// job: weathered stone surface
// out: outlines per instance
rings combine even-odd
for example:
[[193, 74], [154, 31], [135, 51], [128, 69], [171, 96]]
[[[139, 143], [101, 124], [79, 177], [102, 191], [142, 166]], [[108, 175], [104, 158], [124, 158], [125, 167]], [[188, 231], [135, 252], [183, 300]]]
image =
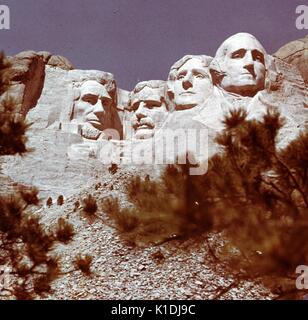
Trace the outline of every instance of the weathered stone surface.
[[29, 112], [27, 119], [32, 122], [34, 128], [41, 128], [52, 127], [57, 128], [61, 127], [65, 131], [77, 133], [78, 130], [77, 125], [71, 123], [76, 91], [83, 83], [90, 80], [97, 81], [100, 83], [105, 83], [105, 86], [113, 101], [112, 110], [109, 121], [106, 125], [108, 128], [112, 128], [118, 131], [121, 138], [122, 134], [122, 127], [121, 120], [118, 114], [117, 107], [117, 90], [114, 78], [112, 74], [105, 72], [92, 70], [88, 71], [78, 70], [65, 70], [51, 67], [47, 65], [46, 68], [46, 77], [43, 90], [42, 95], [38, 102], [37, 106]]
[[33, 51], [25, 51], [27, 52], [22, 52], [13, 57], [9, 59], [12, 65], [12, 71], [10, 75], [10, 79], [12, 84], [9, 92], [16, 101], [17, 106], [17, 110], [24, 116], [26, 116], [27, 112], [36, 105], [39, 98], [41, 94], [44, 82], [45, 74], [45, 66], [43, 60]]
[[54, 55], [51, 53], [47, 51], [40, 51], [35, 54], [39, 55], [42, 58], [45, 64], [48, 65], [65, 70], [73, 70], [74, 68], [73, 64], [66, 58], [60, 55]]
[[47, 64], [49, 59], [51, 58], [52, 54], [50, 52], [46, 51], [40, 51], [36, 53], [43, 59], [43, 60], [45, 64]]
[[289, 64], [296, 66], [299, 71], [301, 74], [306, 84], [308, 81], [308, 62], [307, 64], [308, 56], [308, 36], [305, 37], [305, 38], [294, 41], [291, 42], [285, 45], [277, 51], [274, 55], [276, 57], [280, 59]]
[[125, 136], [125, 129], [126, 127], [124, 121], [125, 123], [126, 117], [126, 110], [130, 109], [129, 108], [129, 96], [130, 92], [129, 91], [118, 88], [117, 93], [117, 106], [116, 106], [118, 113], [119, 118], [122, 125], [123, 135], [123, 139]]
[[76, 134], [61, 131], [52, 129], [39, 129], [31, 128], [28, 133], [29, 140], [27, 146], [34, 149], [32, 152], [28, 153], [23, 157], [1, 157], [3, 162], [1, 165], [3, 172], [13, 180], [19, 183], [27, 185], [35, 185], [40, 191], [40, 197], [44, 199], [50, 196], [54, 198], [63, 194], [65, 198], [76, 194], [94, 184], [107, 168], [101, 162], [92, 159], [88, 157], [84, 159], [79, 158], [75, 159], [70, 158], [67, 153], [69, 148], [72, 144], [77, 144], [82, 142], [82, 137]]
[[62, 56], [58, 55], [54, 55], [50, 57], [47, 63], [48, 65], [59, 68], [65, 70], [73, 70], [74, 68], [74, 67], [70, 61], [66, 58]]
[[8, 57], [12, 66], [10, 76], [11, 85], [9, 93], [15, 100], [17, 105], [17, 110], [24, 117], [26, 116], [29, 110], [35, 107], [41, 95], [44, 84], [45, 76], [45, 65], [47, 64], [60, 69], [71, 70], [74, 68], [70, 62], [65, 58], [57, 55], [53, 55], [46, 51], [37, 52], [33, 51], [23, 51], [12, 57]]
[[[149, 172], [157, 175], [161, 168], [155, 164], [146, 164], [140, 152], [141, 163], [134, 163], [131, 159], [138, 159], [140, 150], [145, 150], [145, 154], [150, 155], [153, 150], [153, 141], [159, 148], [154, 150], [160, 158], [166, 143], [163, 130], [173, 130], [182, 129], [187, 133], [192, 128], [197, 134], [206, 129], [208, 136], [208, 149], [205, 156], [209, 157], [220, 150], [215, 141], [215, 136], [223, 129], [222, 120], [231, 109], [246, 108], [250, 118], [260, 119], [268, 107], [277, 108], [286, 119], [286, 124], [278, 136], [278, 147], [282, 148], [298, 136], [299, 132], [307, 127], [308, 116], [307, 99], [307, 89], [301, 75], [296, 66], [287, 63], [280, 59], [267, 56], [268, 68], [263, 90], [259, 90], [253, 97], [245, 96], [224, 90], [218, 86], [214, 86], [208, 93], [203, 101], [186, 110], [172, 108], [172, 99], [167, 101], [169, 113], [161, 128], [155, 131], [154, 139], [148, 139], [140, 141], [130, 140], [126, 127], [132, 124], [129, 91], [118, 89], [113, 75], [104, 71], [66, 70], [45, 64], [52, 56], [47, 52], [36, 52], [28, 51], [13, 57], [14, 65], [11, 91], [20, 97], [20, 103], [31, 100], [29, 96], [25, 101], [24, 94], [30, 86], [29, 93], [38, 92], [37, 88], [41, 74], [45, 75], [43, 89], [35, 106], [24, 108], [27, 120], [33, 124], [29, 134], [29, 145], [37, 149], [22, 159], [5, 158], [4, 172], [9, 177], [24, 184], [35, 184], [43, 189], [45, 194], [58, 191], [67, 194], [74, 194], [82, 185], [82, 179], [94, 182], [97, 172], [107, 170], [112, 160], [112, 147], [124, 169], [133, 172]], [[78, 134], [78, 126], [71, 122], [74, 108], [76, 90], [89, 80], [104, 84], [113, 102], [112, 114], [107, 127], [117, 130], [123, 136], [123, 126], [125, 141], [86, 141]], [[195, 81], [193, 72], [186, 72], [183, 79], [189, 74], [191, 79], [178, 81], [184, 87], [188, 81], [195, 90]], [[187, 141], [188, 151], [195, 148], [193, 141]], [[87, 171], [75, 181], [71, 176]], [[186, 64], [183, 57], [183, 64], [178, 66], [180, 68]], [[103, 165], [102, 159], [110, 160]], [[62, 184], [60, 179], [65, 179], [67, 183]], [[213, 59], [207, 56], [209, 62]], [[44, 187], [45, 179], [48, 183]], [[171, 159], [167, 153], [166, 158]]]

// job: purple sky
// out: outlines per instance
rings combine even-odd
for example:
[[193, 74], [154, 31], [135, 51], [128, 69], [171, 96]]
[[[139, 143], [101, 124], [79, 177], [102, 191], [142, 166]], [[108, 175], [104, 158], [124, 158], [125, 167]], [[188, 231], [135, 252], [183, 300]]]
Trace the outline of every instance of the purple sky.
[[177, 60], [186, 54], [203, 54], [214, 55], [220, 43], [230, 35], [243, 31], [252, 33], [262, 42], [268, 52], [272, 53], [289, 41], [304, 37], [308, 32], [295, 29], [296, 11], [297, 5], [304, 4], [306, 0], [113, 0], [0, 0], [0, 4], [7, 4], [11, 10], [11, 30], [0, 30], [0, 46], [9, 56], [28, 49], [37, 51], [44, 50], [67, 57], [76, 68], [108, 71], [114, 74], [120, 87], [129, 90], [139, 81], [153, 79], [166, 79], [170, 66]]

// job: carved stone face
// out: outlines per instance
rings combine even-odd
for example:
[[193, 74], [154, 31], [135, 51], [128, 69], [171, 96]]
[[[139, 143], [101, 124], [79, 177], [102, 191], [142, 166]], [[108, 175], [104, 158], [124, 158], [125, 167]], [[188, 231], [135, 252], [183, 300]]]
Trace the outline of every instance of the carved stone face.
[[97, 139], [103, 130], [107, 129], [111, 114], [111, 106], [112, 100], [105, 87], [101, 84], [92, 80], [84, 82], [80, 88], [80, 95], [79, 99], [75, 103], [72, 117], [72, 121], [76, 123], [82, 124], [82, 136], [88, 139]]
[[222, 50], [224, 53], [222, 57], [218, 58], [218, 62], [221, 68], [223, 78], [221, 81], [220, 86], [227, 91], [239, 94], [245, 96], [254, 96], [259, 91], [264, 89], [266, 69], [265, 63], [266, 57], [266, 52], [258, 40], [251, 35], [242, 33], [244, 34], [238, 34], [226, 40], [219, 50], [218, 52]]
[[212, 83], [209, 76], [208, 69], [204, 65], [200, 59], [195, 58], [191, 58], [186, 62], [177, 70], [177, 74], [174, 83], [173, 87], [174, 95], [173, 101], [176, 106], [176, 109], [187, 109], [198, 106], [202, 105], [210, 94], [212, 90]]
[[165, 101], [164, 96], [164, 87], [152, 88], [146, 85], [146, 82], [142, 83], [144, 87], [139, 91], [137, 85], [134, 91], [131, 96], [131, 108], [134, 112], [132, 119], [132, 125], [134, 132], [134, 139], [144, 139], [151, 138], [154, 134], [155, 130], [161, 127], [166, 117], [168, 112]]

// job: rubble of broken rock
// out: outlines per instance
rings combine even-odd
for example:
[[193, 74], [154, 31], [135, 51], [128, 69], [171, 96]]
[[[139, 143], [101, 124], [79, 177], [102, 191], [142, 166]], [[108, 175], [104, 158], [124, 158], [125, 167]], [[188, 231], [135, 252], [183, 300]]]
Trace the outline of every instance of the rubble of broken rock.
[[[212, 251], [217, 251], [225, 244], [221, 234], [204, 234], [194, 238], [173, 240], [155, 246], [137, 247], [123, 241], [112, 221], [100, 208], [100, 200], [110, 196], [118, 198], [120, 205], [124, 207], [129, 205], [125, 193], [125, 184], [136, 172], [136, 168], [131, 167], [119, 168], [116, 173], [111, 172], [106, 168], [98, 174], [94, 174], [93, 180], [83, 186], [79, 185], [80, 191], [65, 193], [63, 206], [57, 205], [56, 198], [60, 193], [52, 193], [53, 205], [46, 206], [47, 192], [40, 193], [42, 199], [41, 206], [34, 208], [33, 214], [39, 216], [46, 227], [52, 229], [60, 217], [66, 218], [73, 226], [76, 233], [72, 242], [66, 245], [58, 245], [53, 252], [60, 257], [63, 272], [68, 273], [57, 279], [52, 286], [52, 293], [44, 299], [102, 299], [106, 300], [119, 299], [128, 300], [137, 299], [271, 299], [275, 297], [269, 290], [264, 287], [258, 279], [251, 280], [240, 279], [237, 273], [229, 268], [223, 261], [217, 260]], [[75, 209], [76, 200], [80, 202], [89, 194], [98, 200], [98, 211], [99, 219], [91, 221], [80, 213], [81, 209]], [[88, 254], [94, 258], [91, 267], [92, 275], [87, 277], [79, 272], [69, 272], [72, 268], [71, 262], [78, 253]], [[6, 177], [6, 187], [12, 186], [12, 181], [2, 174], [0, 178], [2, 182]], [[145, 173], [140, 171], [141, 177]], [[63, 179], [68, 183], [69, 179]]]
[[217, 261], [208, 247], [217, 249], [223, 245], [223, 239], [221, 235], [215, 234], [208, 235], [204, 234], [192, 239], [173, 240], [160, 245], [140, 248], [126, 243], [121, 238], [106, 214], [99, 209], [98, 213], [100, 218], [89, 223], [88, 219], [82, 216], [78, 211], [74, 211], [74, 204], [77, 200], [81, 201], [86, 195], [90, 194], [99, 200], [111, 195], [118, 198], [122, 206], [128, 206], [124, 191], [125, 183], [133, 173], [119, 170], [115, 175], [107, 174], [97, 183], [76, 195], [66, 198], [63, 207], [53, 204], [50, 208], [46, 206], [41, 207], [36, 213], [42, 217], [42, 222], [50, 227], [56, 223], [59, 217], [66, 217], [74, 226], [76, 233], [73, 241], [65, 246], [60, 245], [55, 249], [55, 253], [62, 257], [63, 268], [64, 272], [71, 269], [70, 261], [79, 253], [92, 255], [93, 259], [90, 277], [86, 277], [78, 272], [69, 273], [55, 281], [53, 285], [53, 292], [47, 299], [122, 299], [126, 300], [135, 299], [271, 299], [275, 296], [257, 280], [245, 280], [239, 279], [237, 274], [228, 268], [223, 261]]

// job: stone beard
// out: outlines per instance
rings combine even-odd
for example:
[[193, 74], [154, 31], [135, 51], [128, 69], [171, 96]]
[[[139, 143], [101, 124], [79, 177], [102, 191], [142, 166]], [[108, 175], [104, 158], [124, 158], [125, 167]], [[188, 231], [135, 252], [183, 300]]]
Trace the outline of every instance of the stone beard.
[[244, 96], [253, 96], [258, 92], [264, 89], [265, 85], [267, 54], [264, 48], [256, 38], [250, 34], [246, 33], [239, 33], [225, 40], [218, 50], [210, 68], [214, 84], [218, 85], [226, 91]]
[[186, 56], [174, 64], [171, 68], [168, 79], [168, 92], [169, 98], [175, 106], [175, 110], [181, 110], [188, 109], [203, 105], [206, 100], [211, 94], [213, 89], [213, 85], [210, 76], [208, 67], [210, 62], [209, 57], [205, 56]]
[[109, 128], [106, 128], [110, 122], [111, 115], [112, 99], [106, 89], [105, 86], [94, 80], [89, 80], [82, 84], [79, 90], [79, 96], [76, 100], [74, 105], [71, 122], [81, 126], [80, 133], [84, 138], [92, 140], [96, 140], [102, 135], [104, 130]]
[[130, 108], [134, 113], [131, 120], [132, 126], [134, 133], [133, 138], [138, 139], [147, 139], [153, 137], [155, 131], [159, 129], [162, 125], [168, 114], [168, 111], [165, 99], [165, 81], [153, 80], [138, 83], [133, 91], [130, 96]]

